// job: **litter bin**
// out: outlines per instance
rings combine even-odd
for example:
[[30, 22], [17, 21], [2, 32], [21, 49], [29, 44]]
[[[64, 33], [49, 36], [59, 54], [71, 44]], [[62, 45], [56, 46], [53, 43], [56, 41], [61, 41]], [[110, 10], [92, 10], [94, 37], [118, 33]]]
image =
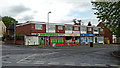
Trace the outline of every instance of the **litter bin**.
[[93, 42], [90, 42], [90, 47], [93, 47]]

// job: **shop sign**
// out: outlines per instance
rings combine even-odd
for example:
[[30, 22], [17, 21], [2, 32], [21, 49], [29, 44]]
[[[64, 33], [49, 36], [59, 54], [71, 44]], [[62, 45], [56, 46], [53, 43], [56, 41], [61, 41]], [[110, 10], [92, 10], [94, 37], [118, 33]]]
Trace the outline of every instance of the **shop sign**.
[[65, 36], [65, 34], [58, 34], [58, 36]]
[[65, 33], [72, 33], [72, 30], [65, 30]]
[[65, 36], [80, 36], [80, 34], [76, 34], [69, 33], [65, 34]]
[[35, 33], [31, 33], [31, 35], [38, 35]]
[[94, 36], [94, 34], [81, 34], [81, 36]]
[[73, 31], [73, 33], [80, 33], [80, 31]]
[[39, 36], [58, 36], [58, 34], [39, 34]]

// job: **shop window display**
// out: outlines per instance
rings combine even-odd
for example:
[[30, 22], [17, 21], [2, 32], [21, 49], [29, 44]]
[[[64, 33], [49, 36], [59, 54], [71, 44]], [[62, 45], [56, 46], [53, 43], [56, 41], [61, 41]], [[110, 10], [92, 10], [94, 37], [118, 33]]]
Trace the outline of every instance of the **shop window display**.
[[85, 43], [86, 41], [86, 37], [81, 37], [81, 43]]
[[66, 40], [64, 40], [68, 43], [72, 42], [72, 37], [68, 37], [70, 36], [66, 37]]
[[75, 42], [79, 42], [79, 37], [75, 37]]
[[64, 37], [51, 37], [51, 44], [55, 44], [53, 43], [60, 44], [64, 44]]
[[93, 38], [91, 37], [87, 37], [87, 42], [93, 42]]

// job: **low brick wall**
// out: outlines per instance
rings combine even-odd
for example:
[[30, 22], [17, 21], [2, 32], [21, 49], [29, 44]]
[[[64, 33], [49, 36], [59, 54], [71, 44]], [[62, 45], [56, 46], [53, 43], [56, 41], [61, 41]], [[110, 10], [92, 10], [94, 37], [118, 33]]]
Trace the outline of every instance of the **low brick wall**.
[[2, 41], [5, 43], [14, 43], [14, 40], [8, 40], [6, 41]]
[[[24, 41], [22, 40], [16, 40], [16, 44], [20, 45], [24, 45]], [[2, 41], [5, 43], [14, 43], [14, 40], [8, 40], [6, 41]]]
[[18, 40], [17, 39], [16, 44], [20, 45], [24, 45], [24, 41], [22, 40]]
[[120, 36], [119, 38], [119, 45], [120, 43]]

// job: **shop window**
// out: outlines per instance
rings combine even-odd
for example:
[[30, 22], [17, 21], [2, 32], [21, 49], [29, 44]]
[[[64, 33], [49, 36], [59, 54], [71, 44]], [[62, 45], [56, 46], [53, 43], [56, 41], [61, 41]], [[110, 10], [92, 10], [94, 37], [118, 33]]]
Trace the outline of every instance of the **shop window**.
[[98, 32], [98, 28], [96, 27], [93, 28], [94, 32]]
[[35, 24], [35, 29], [38, 30], [42, 30], [42, 24]]
[[79, 42], [79, 38], [81, 37], [75, 37], [75, 42]]
[[102, 27], [101, 29], [100, 27], [100, 31], [103, 31]]
[[72, 42], [72, 37], [68, 36], [66, 38], [66, 42]]
[[58, 30], [63, 30], [63, 26], [58, 26]]
[[51, 37], [51, 44], [55, 44], [53, 43], [60, 44], [64, 44], [64, 37]]
[[72, 30], [72, 26], [68, 25], [65, 25], [65, 30]]
[[81, 42], [86, 42], [86, 37], [81, 37]]
[[74, 30], [79, 30], [79, 28], [78, 27], [74, 27]]
[[93, 38], [91, 37], [87, 37], [87, 42], [93, 42]]
[[86, 31], [86, 27], [82, 26], [80, 28], [81, 31]]
[[92, 31], [92, 28], [88, 28], [88, 31]]
[[103, 39], [105, 38], [101, 37], [96, 38], [99, 40], [97, 41], [103, 41]]

